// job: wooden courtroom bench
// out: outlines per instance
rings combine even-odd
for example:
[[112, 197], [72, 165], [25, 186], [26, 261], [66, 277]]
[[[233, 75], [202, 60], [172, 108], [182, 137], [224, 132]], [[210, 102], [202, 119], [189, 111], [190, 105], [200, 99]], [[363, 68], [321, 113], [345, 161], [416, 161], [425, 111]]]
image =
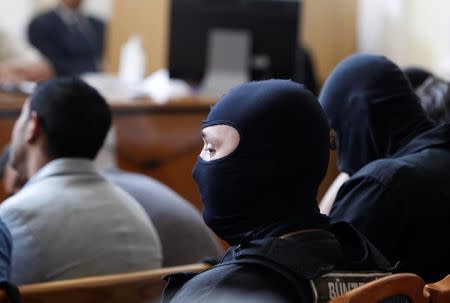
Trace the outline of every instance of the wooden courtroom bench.
[[[157, 302], [163, 292], [166, 282], [162, 278], [167, 275], [180, 272], [190, 272], [197, 273], [207, 269], [209, 265], [199, 263], [151, 270], [120, 274], [98, 276], [51, 282], [39, 283], [19, 286], [19, 290], [21, 297], [21, 303], [119, 303], [132, 302], [134, 303]], [[8, 303], [7, 297], [5, 292], [0, 291], [0, 303]]]
[[434, 283], [430, 283], [425, 285], [425, 290], [430, 296], [430, 303], [446, 303], [450, 302], [450, 275], [448, 275], [448, 276], [441, 280]]

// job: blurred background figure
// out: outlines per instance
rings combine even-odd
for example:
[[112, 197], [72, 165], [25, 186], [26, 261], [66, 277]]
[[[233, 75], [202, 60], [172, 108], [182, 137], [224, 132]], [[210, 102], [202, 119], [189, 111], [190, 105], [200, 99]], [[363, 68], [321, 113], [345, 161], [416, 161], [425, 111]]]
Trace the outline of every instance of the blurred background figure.
[[405, 74], [419, 98], [423, 109], [431, 121], [437, 124], [446, 122], [450, 122], [450, 83], [442, 77], [438, 76], [423, 68], [414, 66], [409, 66], [403, 69], [404, 74]]
[[433, 74], [429, 71], [423, 68], [414, 66], [409, 66], [405, 68], [404, 67], [403, 71], [410, 83], [414, 90], [415, 89], [416, 89], [424, 83], [429, 77], [433, 76]]
[[56, 8], [39, 15], [34, 18], [29, 25], [28, 30], [28, 37], [31, 44], [35, 47], [50, 61], [54, 68], [57, 76], [75, 76], [90, 72], [96, 72], [101, 70], [101, 62], [103, 53], [104, 37], [104, 23], [96, 18], [82, 14], [79, 10], [83, 0], [61, 0], [59, 4]]
[[422, 107], [431, 121], [437, 124], [448, 122], [450, 122], [450, 83], [440, 78], [434, 76], [430, 76], [420, 87], [417, 88], [416, 92], [419, 97]]
[[11, 165], [9, 160], [10, 158], [10, 143], [4, 149], [0, 157], [0, 178], [2, 178], [3, 185], [3, 189], [5, 193], [8, 197], [18, 192], [26, 182], [26, 178], [20, 176], [17, 172]]

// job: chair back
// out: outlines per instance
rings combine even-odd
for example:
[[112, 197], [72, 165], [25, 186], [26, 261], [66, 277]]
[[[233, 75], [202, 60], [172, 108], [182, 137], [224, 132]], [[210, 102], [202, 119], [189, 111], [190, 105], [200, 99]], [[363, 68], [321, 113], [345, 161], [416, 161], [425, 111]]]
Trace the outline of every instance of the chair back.
[[375, 280], [333, 299], [328, 303], [389, 303], [393, 302], [422, 303], [428, 303], [428, 295], [424, 293], [424, 288], [425, 284], [422, 278], [412, 273], [402, 273], [400, 274], [395, 274]]
[[439, 281], [434, 283], [426, 284], [425, 289], [425, 290], [430, 296], [430, 303], [446, 303], [450, 302], [450, 275]]

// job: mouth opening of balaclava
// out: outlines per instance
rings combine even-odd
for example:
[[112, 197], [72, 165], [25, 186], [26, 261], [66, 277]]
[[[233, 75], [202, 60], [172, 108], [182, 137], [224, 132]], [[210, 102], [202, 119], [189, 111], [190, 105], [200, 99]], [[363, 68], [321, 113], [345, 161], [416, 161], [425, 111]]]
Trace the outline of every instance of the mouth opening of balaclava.
[[240, 140], [238, 147], [229, 155], [223, 158], [211, 161], [198, 159], [193, 172], [203, 203], [203, 216], [206, 223], [217, 235], [233, 246], [245, 235], [263, 237], [275, 231], [281, 232], [299, 228], [312, 228], [329, 223], [328, 219], [320, 214], [316, 202], [317, 189], [326, 172], [328, 164], [328, 138], [329, 130], [325, 115], [315, 97], [301, 85], [285, 80], [269, 80], [244, 84], [232, 90], [227, 94], [213, 107], [204, 123], [204, 127], [219, 124], [225, 124], [233, 127], [239, 132]]

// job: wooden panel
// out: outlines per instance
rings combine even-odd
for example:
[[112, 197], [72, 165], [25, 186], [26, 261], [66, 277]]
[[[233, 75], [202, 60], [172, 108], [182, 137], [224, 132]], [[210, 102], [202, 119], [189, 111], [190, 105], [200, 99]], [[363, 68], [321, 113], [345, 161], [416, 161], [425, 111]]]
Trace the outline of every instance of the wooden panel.
[[356, 51], [356, 24], [357, 0], [303, 0], [303, 10], [302, 39], [305, 45], [310, 49], [315, 61], [318, 78], [319, 83], [323, 83], [330, 72], [342, 59]]
[[138, 34], [142, 39], [147, 56], [147, 73], [152, 72], [167, 65], [167, 40], [169, 8], [170, 0], [152, 0], [148, 1], [136, 0], [117, 0], [113, 2], [113, 14], [109, 24], [107, 36], [106, 65], [107, 72], [116, 72], [118, 69], [119, 59], [121, 46], [134, 34]]

